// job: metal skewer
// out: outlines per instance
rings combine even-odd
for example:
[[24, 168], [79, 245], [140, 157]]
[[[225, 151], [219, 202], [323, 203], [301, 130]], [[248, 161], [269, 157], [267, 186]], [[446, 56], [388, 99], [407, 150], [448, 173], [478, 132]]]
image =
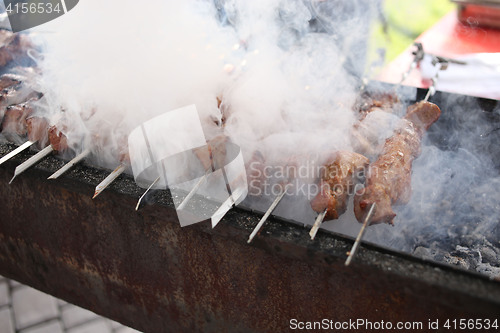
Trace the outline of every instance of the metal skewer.
[[61, 168], [46, 179], [56, 179], [69, 170], [83, 159], [88, 156], [91, 152], [91, 150], [90, 149], [86, 149]]
[[349, 266], [352, 261], [356, 253], [362, 239], [364, 235], [366, 228], [369, 224], [372, 218], [375, 211], [376, 205], [376, 203], [373, 203], [370, 208], [363, 222], [363, 224], [358, 234], [354, 244], [351, 250], [348, 254], [348, 257], [345, 262], [345, 266]]
[[432, 64], [435, 66], [439, 63], [440, 67], [433, 78], [431, 78], [431, 85], [428, 89], [428, 91], [423, 101], [428, 101], [428, 99], [436, 93], [436, 84], [439, 78], [439, 72], [447, 69], [449, 65], [450, 59], [436, 56], [433, 56]]
[[177, 210], [182, 210], [187, 204], [191, 199], [202, 184], [205, 180], [208, 173], [208, 172], [203, 176], [201, 177], [191, 190], [182, 201], [177, 208]]
[[135, 210], [138, 211], [141, 205], [142, 201], [145, 197], [147, 194], [151, 189], [160, 179], [160, 177], [157, 177], [153, 182], [146, 190], [143, 194], [139, 199], [136, 206]]
[[260, 230], [271, 214], [275, 209], [278, 205], [285, 195], [289, 186], [291, 186], [291, 184], [290, 183], [285, 186], [281, 192], [275, 199], [264, 215], [256, 226], [253, 230], [248, 239], [247, 243], [250, 243]]
[[312, 228], [311, 229], [309, 234], [311, 238], [311, 240], [314, 240], [315, 237], [319, 229], [319, 228], [325, 217], [327, 212], [327, 209], [324, 210], [324, 211], [319, 214], [318, 215]]
[[417, 49], [411, 53], [415, 56], [409, 67], [407, 71], [403, 73], [401, 78], [397, 85], [394, 87], [394, 91], [397, 91], [402, 84], [408, 77], [411, 72], [415, 69], [420, 61], [424, 59], [425, 53], [423, 49], [423, 47], [421, 43], [414, 43], [414, 45]]
[[242, 189], [236, 189], [221, 205], [213, 215], [212, 213], [212, 228], [216, 228], [215, 227], [222, 219], [229, 210], [232, 209], [235, 204], [235, 200], [233, 196], [237, 198], [239, 198], [244, 190]]
[[13, 177], [10, 181], [9, 184], [11, 184], [16, 177], [47, 156], [54, 151], [54, 150], [51, 145], [48, 145], [48, 146], [21, 164], [17, 167], [16, 166], [15, 172]]
[[119, 166], [104, 179], [100, 184], [96, 186], [95, 192], [92, 198], [93, 199], [95, 198], [103, 191], [120, 175], [125, 171], [126, 167], [126, 165], [122, 164]]
[[33, 145], [37, 141], [27, 141], [21, 145], [11, 152], [7, 154], [0, 159], [0, 165], [29, 147]]
[[[432, 83], [428, 90], [425, 97], [422, 101], [428, 101], [429, 98], [435, 94], [436, 90], [436, 83], [439, 77], [439, 71], [446, 70], [450, 62], [462, 65], [466, 64], [465, 62], [455, 61], [452, 59], [437, 56], [433, 56], [432, 64], [435, 65], [439, 64], [440, 66], [439, 70], [436, 72], [435, 77], [431, 79]], [[348, 254], [348, 257], [345, 262], [346, 267], [350, 264], [355, 256], [365, 232], [367, 227], [370, 223], [376, 208], [376, 203], [373, 203], [370, 208], [364, 220], [361, 228], [359, 232], [351, 250]], [[395, 89], [405, 80], [409, 73], [424, 56], [423, 50], [421, 44], [415, 43], [418, 49], [415, 55], [415, 61], [411, 64], [410, 69], [407, 73], [403, 74], [402, 80]]]

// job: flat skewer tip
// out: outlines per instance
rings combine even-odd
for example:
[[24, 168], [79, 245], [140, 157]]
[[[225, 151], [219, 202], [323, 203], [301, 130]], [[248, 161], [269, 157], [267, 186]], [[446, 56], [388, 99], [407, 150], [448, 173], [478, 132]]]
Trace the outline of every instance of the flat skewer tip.
[[14, 172], [14, 176], [9, 183], [10, 185], [16, 177], [24, 172], [40, 161], [54, 151], [54, 150], [51, 145], [49, 145], [34, 155], [29, 158], [29, 159], [17, 166]]
[[137, 204], [135, 208], [135, 211], [138, 211], [141, 206], [143, 200], [147, 194], [151, 189], [160, 179], [160, 177], [157, 177], [145, 191], [142, 195], [138, 200]]
[[94, 196], [91, 198], [93, 199], [97, 197], [103, 191], [120, 175], [125, 171], [126, 167], [126, 166], [122, 164], [119, 166], [104, 179], [101, 183], [96, 186]]

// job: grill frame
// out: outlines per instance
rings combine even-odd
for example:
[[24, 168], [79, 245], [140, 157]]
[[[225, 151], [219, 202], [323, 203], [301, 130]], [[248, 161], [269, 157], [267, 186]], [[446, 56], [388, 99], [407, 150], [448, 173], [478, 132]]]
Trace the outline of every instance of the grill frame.
[[[344, 267], [345, 256], [353, 241], [329, 232], [320, 232], [314, 242], [309, 239], [307, 229], [272, 218], [260, 236], [249, 246], [245, 240], [261, 216], [237, 208], [229, 212], [214, 230], [207, 221], [182, 229], [178, 224], [174, 208], [165, 191], [157, 197], [157, 203], [134, 213], [135, 203], [142, 190], [135, 185], [131, 177], [122, 176], [95, 200], [90, 200], [94, 188], [108, 172], [81, 164], [57, 181], [46, 181], [47, 177], [64, 163], [52, 155], [8, 185], [13, 169], [33, 152], [25, 152], [0, 167], [1, 218], [0, 227], [0, 274], [16, 280], [142, 331], [209, 332], [263, 332], [288, 330], [290, 319], [319, 321], [325, 318], [340, 321], [363, 318], [373, 321], [422, 321], [425, 325], [428, 319], [471, 318], [495, 318], [500, 311], [500, 283], [479, 275], [370, 245], [363, 246], [351, 267]], [[1, 156], [16, 147], [9, 144], [0, 144]]]
[[[314, 241], [310, 240], [307, 228], [272, 217], [259, 236], [250, 245], [245, 242], [262, 215], [256, 212], [235, 208], [228, 213], [214, 230], [208, 221], [183, 228], [179, 226], [173, 203], [167, 191], [157, 192], [154, 203], [135, 213], [134, 207], [143, 190], [136, 186], [132, 177], [123, 174], [95, 200], [90, 199], [95, 187], [109, 172], [82, 163], [57, 180], [51, 181], [45, 179], [64, 164], [58, 157], [50, 156], [8, 185], [15, 167], [35, 152], [26, 151], [0, 166], [0, 274], [16, 280], [142, 331], [207, 332], [263, 332], [288, 330], [291, 318], [301, 321], [320, 321], [325, 318], [337, 321], [347, 321], [362, 318], [372, 321], [421, 321], [425, 327], [429, 319], [478, 318], [496, 319], [500, 310], [500, 283], [483, 276], [369, 244], [363, 244], [353, 265], [345, 267], [344, 262], [354, 240], [327, 231], [321, 230]], [[459, 96], [478, 108], [494, 121], [500, 122], [498, 101]], [[426, 90], [401, 87], [404, 95], [420, 99], [425, 96]], [[438, 92], [431, 100], [442, 106], [452, 95]], [[442, 133], [433, 132], [432, 126], [428, 137], [447, 146]], [[0, 143], [0, 157], [16, 148], [11, 143]], [[394, 86], [376, 83], [375, 88], [386, 92]]]

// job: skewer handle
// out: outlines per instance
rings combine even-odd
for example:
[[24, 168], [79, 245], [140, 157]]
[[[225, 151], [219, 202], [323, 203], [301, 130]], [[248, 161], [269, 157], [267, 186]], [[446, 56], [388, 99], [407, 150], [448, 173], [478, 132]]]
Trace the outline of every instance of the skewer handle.
[[311, 240], [314, 240], [315, 237], [319, 229], [319, 228], [325, 217], [327, 212], [327, 209], [324, 210], [324, 211], [319, 214], [318, 215], [313, 226], [310, 231], [309, 234], [311, 238]]
[[288, 183], [282, 191], [275, 199], [264, 215], [259, 222], [250, 235], [248, 240], [247, 243], [250, 243], [260, 230], [269, 217], [278, 205], [283, 198], [287, 191], [289, 185], [292, 185]]
[[356, 253], [362, 239], [364, 235], [366, 228], [371, 220], [374, 212], [375, 212], [376, 205], [377, 204], [373, 203], [370, 208], [367, 215], [366, 216], [360, 231], [351, 250], [345, 263], [345, 266], [349, 266], [353, 259]]
[[145, 197], [147, 194], [156, 183], [160, 180], [160, 176], [154, 180], [154, 181], [146, 190], [143, 194], [139, 199], [135, 208], [136, 212], [140, 208], [142, 201]]
[[18, 166], [17, 166], [15, 170], [14, 175], [9, 184], [19, 175], [34, 165], [54, 151], [54, 150], [51, 145], [49, 145], [40, 151]]
[[36, 141], [27, 141], [21, 145], [11, 152], [7, 154], [0, 159], [0, 165], [29, 147], [35, 143]]
[[120, 175], [125, 171], [126, 167], [124, 164], [122, 164], [119, 166], [111, 173], [98, 185], [96, 187], [94, 195], [92, 198], [93, 199], [96, 197], [103, 191]]
[[89, 149], [85, 149], [85, 150], [75, 157], [69, 162], [46, 179], [56, 179], [69, 170], [75, 165], [90, 154], [91, 150]]
[[191, 190], [186, 196], [176, 209], [179, 210], [180, 210], [184, 209], [187, 204], [191, 199], [202, 184], [205, 180], [207, 175], [208, 175], [208, 171], [204, 176], [201, 177]]

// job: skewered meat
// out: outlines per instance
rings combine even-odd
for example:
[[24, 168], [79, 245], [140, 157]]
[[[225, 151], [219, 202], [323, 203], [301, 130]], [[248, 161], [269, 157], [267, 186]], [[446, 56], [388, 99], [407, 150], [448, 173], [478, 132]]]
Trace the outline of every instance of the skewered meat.
[[357, 173], [363, 171], [368, 167], [369, 161], [365, 156], [353, 152], [343, 151], [339, 151], [329, 158], [322, 171], [320, 182], [320, 192], [311, 202], [312, 209], [319, 213], [323, 212], [326, 208], [325, 220], [337, 219], [342, 214], [346, 211], [349, 196], [353, 191], [355, 186]]
[[[15, 93], [9, 92], [9, 94], [17, 95], [11, 100], [16, 101], [22, 101], [19, 103], [13, 104], [1, 109], [0, 115], [2, 116], [1, 119], [0, 131], [8, 140], [16, 141], [16, 138], [26, 136], [28, 133], [27, 118], [33, 114], [35, 109], [34, 102], [38, 100], [42, 95], [29, 89], [29, 93], [25, 88], [23, 93]], [[0, 97], [0, 105], [4, 104], [3, 93]], [[18, 79], [14, 79], [12, 83]], [[19, 83], [16, 87], [20, 87]], [[9, 91], [12, 88], [8, 88]]]
[[375, 157], [380, 154], [383, 146], [383, 141], [387, 136], [392, 134], [392, 130], [394, 126], [394, 120], [399, 120], [399, 116], [402, 112], [402, 105], [397, 96], [393, 93], [377, 93], [368, 95], [366, 92], [355, 105], [355, 109], [358, 113], [358, 122], [354, 125], [350, 134], [352, 146], [355, 151], [363, 155], [371, 157]]
[[48, 130], [48, 138], [51, 145], [54, 150], [59, 151], [66, 151], [68, 148], [67, 138], [58, 127], [54, 126], [51, 126]]
[[38, 146], [43, 147], [47, 145], [48, 139], [48, 133], [47, 129], [49, 128], [49, 123], [47, 119], [43, 117], [34, 116], [27, 118], [27, 124], [28, 140], [34, 142], [38, 141]]
[[39, 99], [43, 95], [35, 91], [26, 85], [22, 83], [11, 86], [3, 90], [0, 95], [0, 107], [4, 108], [11, 105], [19, 104], [31, 99]]
[[421, 139], [426, 130], [439, 118], [441, 111], [435, 104], [425, 101], [421, 101], [409, 107], [406, 115], [401, 121], [399, 126], [392, 137], [386, 140], [382, 153], [377, 160], [371, 165], [365, 188], [356, 193], [354, 207], [356, 218], [361, 222], [373, 203], [376, 203], [375, 212], [371, 220], [371, 224], [384, 223], [393, 224], [393, 220], [396, 215], [392, 209], [392, 205], [408, 203], [411, 195], [411, 169], [413, 160], [419, 156]]
[[378, 110], [394, 113], [397, 105], [400, 105], [400, 101], [396, 94], [392, 93], [382, 92], [384, 93], [367, 94], [363, 94], [360, 99], [356, 104], [355, 108], [359, 113], [359, 121], [361, 121], [371, 112]]
[[224, 162], [226, 158], [226, 142], [228, 141], [228, 137], [223, 135], [218, 135], [212, 139], [207, 141], [207, 146], [195, 150], [196, 155], [202, 164], [205, 170], [220, 168], [224, 166]]
[[3, 90], [12, 86], [14, 86], [21, 83], [23, 78], [21, 76], [13, 74], [7, 73], [9, 74], [4, 74], [0, 76], [0, 90]]
[[10, 135], [26, 136], [28, 132], [27, 119], [33, 112], [33, 106], [29, 103], [23, 103], [16, 105], [8, 106], [2, 121], [1, 128], [2, 132], [8, 139]]
[[26, 35], [14, 33], [10, 31], [4, 30], [0, 30], [0, 67], [4, 66], [17, 57], [21, 56], [27, 50], [32, 47], [31, 43], [29, 39]]

